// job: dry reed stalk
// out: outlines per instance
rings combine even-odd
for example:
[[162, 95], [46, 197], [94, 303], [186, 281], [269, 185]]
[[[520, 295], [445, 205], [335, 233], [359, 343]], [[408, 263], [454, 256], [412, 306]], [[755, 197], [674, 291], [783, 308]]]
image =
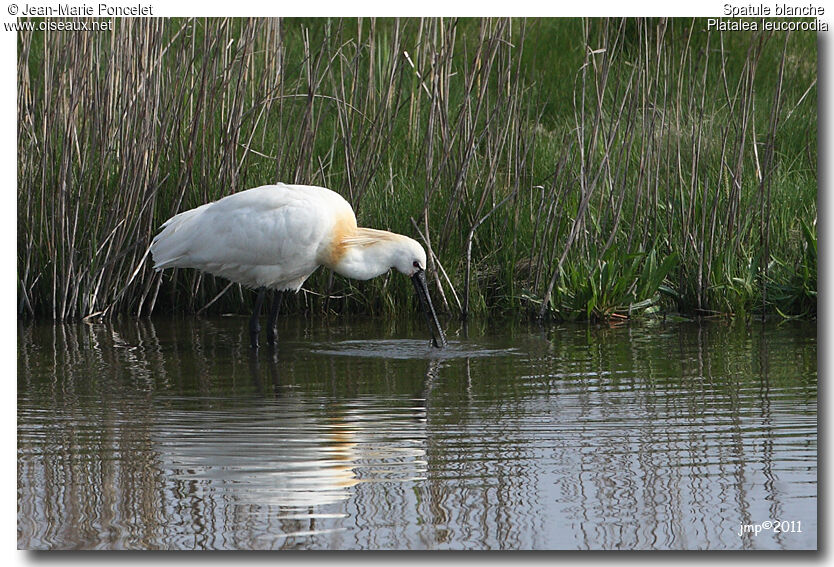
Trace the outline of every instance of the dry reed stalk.
[[[542, 125], [544, 94], [524, 66], [528, 29], [540, 23], [488, 18], [473, 21], [427, 18], [418, 20], [337, 19], [316, 21], [235, 19], [123, 20], [110, 35], [20, 32], [18, 58], [18, 311], [60, 319], [128, 313], [146, 316], [158, 309], [230, 309], [245, 301], [241, 288], [186, 270], [160, 276], [149, 266], [148, 245], [160, 223], [175, 213], [257, 184], [282, 181], [327, 185], [349, 197], [363, 223], [420, 235], [429, 250], [429, 273], [449, 313], [448, 290], [464, 318], [497, 298], [517, 307], [520, 287], [542, 300], [537, 314], [543, 315], [563, 290], [566, 268], [595, 273], [606, 259], [649, 253], [681, 256], [675, 284], [681, 305], [690, 300], [695, 309], [715, 310], [717, 289], [749, 262], [752, 250], [767, 259], [773, 248], [772, 208], [780, 129], [810, 94], [815, 82], [799, 96], [787, 97], [789, 45], [785, 36], [774, 95], [757, 97], [753, 82], [767, 69], [759, 63], [770, 49], [766, 35], [753, 33], [739, 54], [739, 39], [728, 49], [725, 34], [701, 36], [697, 21], [582, 20], [580, 62], [575, 66], [573, 101], [565, 115], [573, 124]], [[333, 294], [340, 280], [317, 274], [308, 283], [317, 292], [296, 300], [295, 309], [335, 310], [349, 297], [359, 309], [378, 312], [402, 286], [382, 284], [381, 294]], [[758, 264], [763, 311], [768, 305], [768, 264]], [[756, 116], [770, 116], [766, 131]], [[520, 264], [529, 274], [523, 278], [515, 273]], [[539, 149], [553, 139], [551, 154]]]

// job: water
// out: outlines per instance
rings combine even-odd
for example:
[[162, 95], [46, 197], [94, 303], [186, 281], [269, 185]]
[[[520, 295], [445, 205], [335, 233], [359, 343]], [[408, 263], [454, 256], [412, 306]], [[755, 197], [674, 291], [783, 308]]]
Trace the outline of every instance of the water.
[[[181, 320], [119, 321], [109, 324], [20, 324], [18, 336], [18, 547], [31, 549], [814, 549], [817, 545], [817, 350], [815, 325], [653, 324], [618, 328], [501, 326], [450, 330], [448, 350], [430, 349], [426, 331], [411, 323], [282, 321], [278, 353], [263, 348], [255, 357], [249, 352], [245, 318], [191, 319]], [[773, 520], [789, 522], [779, 534], [760, 526]]]

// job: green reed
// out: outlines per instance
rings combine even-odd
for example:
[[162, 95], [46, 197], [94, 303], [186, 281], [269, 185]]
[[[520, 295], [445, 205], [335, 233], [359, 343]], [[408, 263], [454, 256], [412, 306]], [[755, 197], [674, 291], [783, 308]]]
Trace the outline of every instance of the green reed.
[[[816, 43], [809, 34], [707, 33], [703, 21], [660, 20], [372, 19], [157, 19], [117, 21], [113, 33], [21, 32], [18, 39], [18, 313], [59, 319], [126, 314], [245, 311], [252, 296], [236, 285], [188, 270], [153, 272], [147, 248], [159, 225], [173, 214], [239, 190], [278, 181], [324, 185], [343, 194], [354, 205], [360, 224], [410, 234], [427, 246], [432, 290], [440, 309], [455, 318], [492, 313], [524, 313], [541, 317], [608, 319], [672, 311], [688, 315], [749, 314], [816, 315]], [[390, 314], [413, 306], [407, 282], [395, 276], [354, 283], [321, 270], [287, 306], [292, 312]]]

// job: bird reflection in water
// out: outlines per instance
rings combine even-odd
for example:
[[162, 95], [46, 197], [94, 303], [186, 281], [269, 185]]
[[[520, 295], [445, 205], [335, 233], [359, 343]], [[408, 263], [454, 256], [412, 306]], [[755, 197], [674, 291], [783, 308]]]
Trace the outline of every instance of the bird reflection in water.
[[[347, 399], [337, 404], [299, 395], [281, 380], [282, 372], [292, 373], [292, 362], [282, 362], [274, 349], [251, 352], [248, 360], [251, 380], [259, 399], [240, 407], [193, 412], [179, 429], [168, 424], [158, 437], [158, 449], [177, 483], [186, 485], [203, 507], [233, 502], [236, 507], [250, 507], [250, 513], [267, 511], [274, 517], [296, 521], [292, 527], [286, 526], [279, 530], [283, 535], [315, 531], [317, 519], [346, 516], [342, 502], [356, 495], [357, 485], [367, 482], [409, 482], [425, 478], [426, 401], [440, 361], [429, 359], [422, 402], [414, 404], [413, 397], [406, 407], [392, 407], [385, 400]], [[310, 525], [297, 525], [299, 520]]]

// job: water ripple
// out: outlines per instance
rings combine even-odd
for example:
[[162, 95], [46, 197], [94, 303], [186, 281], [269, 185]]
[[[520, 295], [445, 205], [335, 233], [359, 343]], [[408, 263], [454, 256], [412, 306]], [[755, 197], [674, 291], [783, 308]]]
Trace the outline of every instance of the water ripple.
[[[283, 342], [274, 352], [251, 353], [238, 320], [179, 323], [171, 328], [127, 322], [38, 328], [18, 341], [18, 547], [30, 549], [805, 549], [816, 548], [817, 486], [817, 400], [816, 337], [814, 328], [719, 326], [607, 329], [584, 326], [525, 331], [455, 340], [441, 352], [420, 339], [361, 340], [379, 329], [315, 328], [307, 334], [280, 329]], [[739, 537], [739, 525], [771, 519], [802, 521], [803, 533]], [[127, 348], [109, 346], [116, 334]]]
[[493, 349], [470, 343], [450, 340], [446, 348], [440, 349], [433, 347], [429, 341], [402, 339], [393, 339], [389, 340], [349, 340], [327, 343], [309, 343], [310, 351], [315, 354], [336, 356], [393, 359], [397, 360], [418, 359], [455, 359], [466, 358], [499, 357], [520, 354], [517, 348], [511, 348]]

